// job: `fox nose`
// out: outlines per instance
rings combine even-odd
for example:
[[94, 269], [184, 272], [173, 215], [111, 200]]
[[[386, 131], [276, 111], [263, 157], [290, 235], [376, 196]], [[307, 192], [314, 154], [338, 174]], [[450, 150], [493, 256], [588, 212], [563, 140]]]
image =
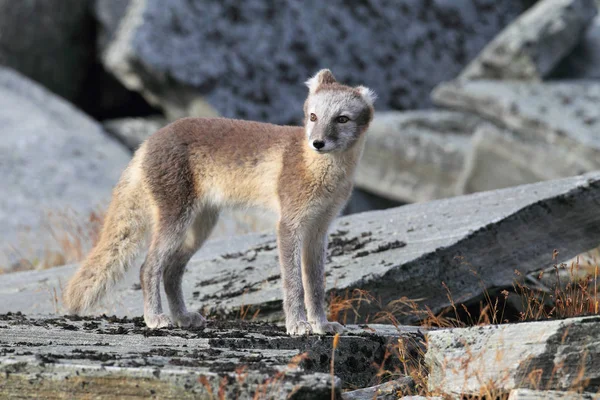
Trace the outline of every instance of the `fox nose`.
[[325, 146], [325, 142], [321, 140], [315, 140], [313, 141], [313, 145], [316, 149], [320, 149], [324, 147]]

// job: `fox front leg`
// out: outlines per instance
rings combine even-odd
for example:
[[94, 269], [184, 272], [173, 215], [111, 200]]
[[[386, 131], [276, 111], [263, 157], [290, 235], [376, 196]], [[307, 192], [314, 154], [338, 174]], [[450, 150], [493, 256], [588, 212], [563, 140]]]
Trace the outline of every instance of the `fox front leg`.
[[331, 218], [324, 216], [321, 218], [317, 218], [306, 234], [302, 250], [302, 274], [305, 291], [305, 300], [308, 316], [308, 320], [314, 333], [320, 334], [331, 333], [341, 333], [346, 329], [337, 322], [332, 322], [328, 321], [325, 310], [325, 266], [327, 243], [327, 232]]
[[283, 285], [283, 304], [286, 322], [286, 329], [288, 334], [295, 335], [301, 335], [311, 333], [312, 329], [306, 318], [306, 313], [304, 307], [304, 293], [300, 263], [301, 239], [297, 228], [290, 223], [283, 220], [279, 222], [277, 231], [281, 273]]

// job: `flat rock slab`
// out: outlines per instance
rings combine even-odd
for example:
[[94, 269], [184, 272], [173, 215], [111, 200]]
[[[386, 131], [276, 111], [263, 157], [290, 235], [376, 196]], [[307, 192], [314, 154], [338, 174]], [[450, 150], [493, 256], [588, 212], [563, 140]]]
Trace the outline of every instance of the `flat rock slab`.
[[390, 199], [407, 202], [421, 202], [458, 195], [459, 179], [463, 173], [466, 155], [471, 147], [471, 138], [477, 127], [483, 120], [475, 115], [467, 113], [435, 110], [431, 111], [385, 112], [376, 113], [367, 133], [367, 142], [355, 176], [356, 186]]
[[470, 328], [433, 331], [427, 335], [428, 348], [425, 358], [430, 373], [428, 383], [430, 390], [437, 391], [451, 396], [464, 395], [482, 395], [493, 389], [495, 393], [506, 393], [515, 388], [533, 389], [537, 388], [578, 391], [583, 390], [595, 392], [600, 388], [600, 316], [581, 318], [516, 324], [483, 326]]
[[[21, 395], [77, 397], [95, 395], [140, 398], [152, 395], [162, 398], [210, 398], [210, 391], [217, 394], [222, 386], [227, 398], [253, 398], [258, 392], [264, 398], [330, 399], [332, 384], [338, 395], [342, 386], [366, 386], [377, 382], [377, 364], [383, 364], [387, 347], [402, 338], [421, 343], [424, 334], [418, 328], [375, 325], [362, 328], [355, 326], [341, 336], [335, 355], [335, 379], [329, 376], [333, 336], [292, 337], [285, 335], [285, 329], [271, 324], [239, 321], [210, 322], [206, 328], [192, 331], [173, 329], [148, 330], [141, 318], [121, 319], [114, 317], [87, 318], [71, 317], [28, 317], [21, 314], [0, 314], [0, 397], [9, 397], [17, 393]], [[393, 369], [396, 362], [392, 356], [385, 366]]]
[[346, 392], [342, 394], [342, 400], [398, 400], [398, 393], [406, 392], [410, 388], [414, 388], [414, 382], [412, 378], [408, 377], [403, 377], [397, 380], [391, 381], [378, 385]]
[[465, 69], [458, 78], [462, 80], [487, 79], [509, 79], [540, 80], [551, 72], [558, 62], [572, 50], [581, 38], [598, 11], [594, 0], [542, 0], [521, 15], [486, 46], [482, 51]]
[[[428, 94], [436, 84], [455, 77], [489, 40], [530, 5], [531, 0], [516, 0], [509, 3], [497, 2], [492, 6], [484, 2], [467, 0], [424, 2], [406, 0], [390, 3], [361, 0], [351, 4], [338, 0], [333, 2], [286, 0], [276, 5], [262, 2], [243, 2], [227, 4], [217, 0], [198, 2], [171, 0], [167, 6], [160, 0], [132, 0], [120, 25], [113, 22], [109, 13], [101, 20], [109, 33], [118, 27], [104, 54], [104, 66], [129, 88], [140, 92], [150, 101], [160, 106], [171, 117], [197, 115], [205, 110], [207, 101], [222, 116], [280, 123], [299, 123], [302, 119], [302, 107], [307, 91], [302, 83], [320, 68], [329, 67], [341, 81], [352, 85], [364, 84], [378, 92], [377, 109], [413, 109], [430, 106]], [[103, 7], [112, 8], [113, 0]]]
[[526, 389], [516, 389], [511, 391], [508, 400], [596, 400], [600, 398], [600, 394], [596, 393], [579, 393], [572, 391], [535, 390]]
[[[523, 274], [553, 265], [552, 254], [556, 249], [564, 260], [597, 246], [600, 235], [600, 172], [586, 175], [400, 207], [393, 209], [356, 214], [338, 219], [331, 231], [326, 275], [328, 296], [353, 294], [354, 289], [365, 290], [380, 299], [369, 303], [363, 302], [356, 321], [361, 321], [378, 312], [389, 303], [404, 296], [420, 300], [435, 313], [449, 305], [447, 295], [442, 285], [446, 283], [455, 301], [467, 301], [478, 297], [482, 292], [482, 280], [487, 287], [511, 287], [516, 277], [515, 268]], [[248, 235], [208, 243], [190, 263], [183, 281], [183, 292], [189, 307], [213, 314], [256, 316], [263, 319], [281, 320], [282, 301], [281, 284], [275, 238], [270, 235]], [[0, 312], [14, 311], [52, 313], [61, 310], [59, 298], [62, 285], [73, 272], [73, 266], [52, 271], [8, 274], [0, 281]], [[142, 314], [142, 295], [137, 279], [137, 268], [132, 268], [129, 280], [110, 296], [103, 307], [94, 311], [136, 316]], [[403, 323], [415, 321], [414, 315], [397, 315]], [[350, 311], [348, 322], [353, 322], [355, 314]]]

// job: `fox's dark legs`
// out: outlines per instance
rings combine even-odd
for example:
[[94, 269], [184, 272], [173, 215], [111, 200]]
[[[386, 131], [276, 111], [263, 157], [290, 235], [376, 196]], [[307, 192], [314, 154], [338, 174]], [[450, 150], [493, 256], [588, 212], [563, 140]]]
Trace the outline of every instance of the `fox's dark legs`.
[[184, 241], [177, 252], [174, 255], [171, 261], [166, 264], [163, 270], [163, 278], [165, 291], [174, 324], [181, 327], [200, 326], [204, 324], [205, 320], [202, 315], [196, 312], [188, 312], [184, 300], [182, 289], [182, 278], [187, 264], [191, 258], [203, 244], [210, 234], [218, 219], [218, 211], [211, 209], [203, 209], [195, 218], [191, 226], [188, 230]]

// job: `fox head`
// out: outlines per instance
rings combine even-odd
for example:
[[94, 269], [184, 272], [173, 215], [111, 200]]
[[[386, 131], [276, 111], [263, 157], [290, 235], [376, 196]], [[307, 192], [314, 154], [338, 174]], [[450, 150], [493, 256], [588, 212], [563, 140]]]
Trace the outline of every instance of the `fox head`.
[[373, 117], [374, 110], [373, 106], [376, 96], [373, 91], [363, 86], [353, 87], [343, 85], [337, 82], [330, 70], [322, 69], [305, 83], [309, 89], [309, 94], [304, 105], [305, 119], [305, 129], [309, 147], [319, 153], [339, 152], [351, 148], [365, 132]]

